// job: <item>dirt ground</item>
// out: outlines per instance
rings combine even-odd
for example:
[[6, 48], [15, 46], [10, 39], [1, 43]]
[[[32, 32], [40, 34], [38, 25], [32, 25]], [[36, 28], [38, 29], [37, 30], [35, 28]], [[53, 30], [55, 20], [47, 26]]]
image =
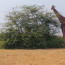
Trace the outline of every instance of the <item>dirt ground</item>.
[[65, 65], [65, 49], [44, 49], [30, 50], [25, 50], [21, 49], [13, 50], [8, 50], [0, 49], [0, 65]]

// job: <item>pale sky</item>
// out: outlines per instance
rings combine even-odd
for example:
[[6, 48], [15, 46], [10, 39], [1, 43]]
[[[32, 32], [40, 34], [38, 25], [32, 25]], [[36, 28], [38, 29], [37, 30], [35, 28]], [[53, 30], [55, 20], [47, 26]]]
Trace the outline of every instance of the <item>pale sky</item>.
[[6, 14], [14, 7], [19, 6], [17, 7], [24, 5], [45, 5], [45, 8], [50, 11], [51, 11], [51, 6], [54, 5], [55, 5], [57, 10], [64, 16], [65, 16], [65, 0], [0, 0], [0, 23], [5, 23], [7, 21], [4, 20], [5, 16], [5, 14]]

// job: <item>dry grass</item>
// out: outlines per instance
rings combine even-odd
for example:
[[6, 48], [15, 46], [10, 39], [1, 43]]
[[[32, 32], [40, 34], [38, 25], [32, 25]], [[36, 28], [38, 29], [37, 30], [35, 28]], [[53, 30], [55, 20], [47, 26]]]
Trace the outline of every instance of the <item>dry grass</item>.
[[45, 49], [31, 50], [25, 50], [21, 49], [17, 50], [2, 50], [4, 49], [0, 50], [0, 65], [65, 65], [65, 49]]

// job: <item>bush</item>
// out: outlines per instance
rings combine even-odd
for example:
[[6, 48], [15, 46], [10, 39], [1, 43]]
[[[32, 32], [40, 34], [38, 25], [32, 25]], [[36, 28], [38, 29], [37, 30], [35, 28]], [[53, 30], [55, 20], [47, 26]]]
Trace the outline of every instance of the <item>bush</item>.
[[0, 49], [4, 49], [5, 41], [0, 41]]
[[62, 48], [64, 44], [64, 41], [62, 37], [52, 36], [48, 39], [50, 40], [47, 40], [47, 44], [46, 42], [48, 48]]
[[21, 33], [17, 34], [19, 33], [15, 34], [17, 33], [11, 34], [10, 33], [11, 37], [10, 39], [8, 38], [5, 43], [4, 46], [4, 48], [11, 49], [37, 49], [50, 48], [60, 48], [64, 47], [63, 44], [64, 46], [64, 41], [62, 37], [54, 36], [46, 34], [41, 33], [43, 32], [37, 31], [39, 32], [31, 33], [33, 34], [25, 33], [19, 34]]
[[[13, 33], [9, 35], [9, 37], [7, 35], [8, 39], [7, 38], [4, 46], [5, 48], [11, 48], [11, 49], [15, 48], [15, 49], [17, 48], [20, 49], [21, 47], [22, 49], [36, 49], [36, 48], [45, 48], [46, 47], [46, 44], [45, 44], [46, 42], [43, 34], [41, 34], [39, 32], [35, 32], [35, 33], [29, 34], [29, 33], [23, 33], [21, 34], [19, 33], [19, 34], [18, 33], [17, 34], [16, 33], [14, 34]], [[10, 36], [11, 36], [11, 37]], [[9, 37], [10, 37], [10, 38]], [[44, 43], [43, 42], [44, 42]]]

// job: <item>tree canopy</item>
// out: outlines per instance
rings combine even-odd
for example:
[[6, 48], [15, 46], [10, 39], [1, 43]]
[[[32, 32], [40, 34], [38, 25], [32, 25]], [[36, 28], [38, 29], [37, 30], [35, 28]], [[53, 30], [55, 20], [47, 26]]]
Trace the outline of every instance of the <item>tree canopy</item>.
[[27, 31], [31, 33], [32, 32], [36, 31], [37, 30], [41, 30], [46, 33], [51, 33], [52, 30], [52, 34], [53, 33], [57, 31], [55, 29], [57, 28], [53, 28], [58, 26], [58, 25], [57, 21], [53, 18], [55, 17], [53, 14], [46, 11], [44, 11], [44, 6], [38, 6], [32, 5], [34, 6], [24, 6], [17, 9], [18, 8], [13, 8], [13, 10], [6, 16], [8, 20], [8, 23], [5, 24], [9, 27], [7, 28], [11, 29], [9, 28], [17, 30], [20, 34], [21, 33], [25, 31], [26, 32]]

